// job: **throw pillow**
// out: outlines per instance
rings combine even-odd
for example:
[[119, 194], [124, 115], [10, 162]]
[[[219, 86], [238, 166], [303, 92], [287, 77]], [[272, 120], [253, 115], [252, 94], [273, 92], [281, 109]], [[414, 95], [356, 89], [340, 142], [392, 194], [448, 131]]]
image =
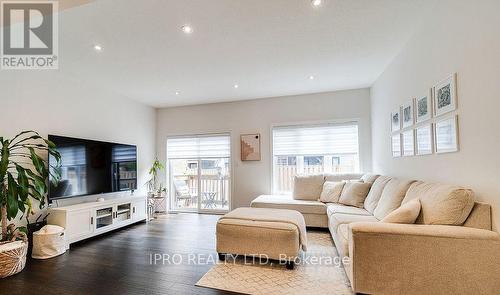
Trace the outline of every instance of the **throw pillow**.
[[336, 203], [338, 202], [343, 188], [345, 184], [343, 181], [339, 182], [326, 181], [323, 186], [323, 190], [320, 196], [320, 201], [326, 203]]
[[317, 175], [305, 175], [295, 176], [294, 178], [293, 199], [300, 200], [312, 200], [317, 201], [320, 197], [323, 188], [324, 180], [324, 176], [321, 174]]
[[363, 208], [365, 198], [366, 198], [371, 187], [371, 183], [355, 182], [349, 182], [345, 184], [345, 185], [342, 191], [341, 195], [338, 202], [345, 205], [354, 206], [359, 208]]
[[414, 200], [407, 202], [397, 209], [388, 214], [385, 218], [382, 219], [382, 222], [387, 223], [414, 224], [420, 214], [421, 206], [419, 199], [414, 199]]

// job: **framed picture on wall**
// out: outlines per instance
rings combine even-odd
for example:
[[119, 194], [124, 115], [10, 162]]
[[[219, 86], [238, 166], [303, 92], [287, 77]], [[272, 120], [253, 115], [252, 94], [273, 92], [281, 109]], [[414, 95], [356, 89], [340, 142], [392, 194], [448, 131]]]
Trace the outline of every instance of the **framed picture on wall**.
[[432, 89], [429, 89], [428, 93], [425, 95], [418, 97], [415, 99], [416, 117], [416, 123], [421, 123], [426, 121], [430, 119], [432, 115]]
[[399, 131], [401, 128], [401, 110], [398, 106], [398, 108], [392, 112], [391, 113], [391, 131], [394, 132]]
[[400, 157], [401, 155], [401, 136], [400, 134], [396, 134], [392, 136], [392, 153], [393, 157]]
[[260, 142], [260, 134], [245, 134], [240, 136], [241, 154], [241, 161], [260, 161], [261, 159]]
[[427, 124], [416, 128], [416, 154], [419, 155], [425, 155], [432, 154], [433, 152], [433, 138], [432, 136], [433, 132], [432, 128], [432, 124]]
[[435, 147], [436, 153], [442, 153], [457, 152], [459, 147], [458, 146], [458, 116], [454, 115], [440, 120], [435, 123]]
[[435, 85], [433, 88], [434, 102], [434, 108], [435, 116], [439, 116], [449, 112], [453, 111], [457, 108], [456, 85], [456, 74], [449, 75], [449, 77]]
[[403, 128], [405, 128], [410, 127], [414, 125], [414, 117], [413, 100], [410, 100], [401, 107], [402, 111], [402, 122]]
[[402, 142], [403, 152], [403, 156], [414, 156], [415, 154], [415, 147], [414, 134], [414, 130], [412, 129], [413, 130], [409, 130], [402, 133]]

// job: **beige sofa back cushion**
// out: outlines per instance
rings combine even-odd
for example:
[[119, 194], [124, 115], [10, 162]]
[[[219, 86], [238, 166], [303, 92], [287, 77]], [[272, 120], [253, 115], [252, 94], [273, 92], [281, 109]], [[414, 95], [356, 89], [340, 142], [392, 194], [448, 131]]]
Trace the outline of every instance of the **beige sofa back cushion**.
[[402, 205], [397, 209], [390, 213], [380, 221], [382, 222], [387, 223], [413, 224], [414, 224], [418, 217], [421, 209], [421, 205], [419, 200], [415, 199]]
[[417, 223], [421, 224], [452, 225], [462, 225], [470, 214], [474, 204], [474, 194], [472, 190], [457, 186], [423, 182], [415, 182], [409, 189], [404, 199], [404, 203], [417, 198], [419, 199], [422, 207]]
[[379, 201], [385, 186], [391, 179], [391, 177], [385, 176], [379, 176], [374, 182], [366, 199], [365, 198], [364, 207], [368, 212], [373, 213]]
[[364, 202], [371, 187], [371, 183], [355, 182], [348, 182], [345, 184], [339, 199], [339, 203], [350, 206], [354, 206], [359, 208], [363, 208]]
[[328, 174], [324, 174], [325, 181], [336, 181], [334, 182], [347, 180], [362, 179], [360, 178], [364, 175], [363, 174], [355, 173], [333, 174], [330, 174], [326, 173]]
[[374, 183], [379, 176], [380, 175], [372, 174], [364, 174], [361, 178], [361, 179], [363, 182]]
[[399, 207], [409, 188], [412, 183], [416, 181], [396, 178], [392, 178], [386, 185], [383, 190], [382, 194], [376, 208], [373, 213], [377, 219], [381, 220], [390, 213]]
[[336, 182], [329, 181], [325, 181], [320, 197], [320, 201], [326, 203], [338, 203], [341, 194], [345, 183], [344, 181]]
[[299, 175], [294, 177], [294, 181], [293, 198], [297, 200], [313, 200], [317, 201], [320, 197], [325, 179], [323, 173], [318, 175]]

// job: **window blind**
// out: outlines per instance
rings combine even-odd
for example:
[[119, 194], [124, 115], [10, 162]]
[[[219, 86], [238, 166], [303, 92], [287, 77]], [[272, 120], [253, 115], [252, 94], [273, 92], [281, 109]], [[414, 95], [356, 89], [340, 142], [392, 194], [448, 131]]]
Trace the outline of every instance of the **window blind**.
[[64, 167], [69, 167], [81, 165], [86, 165], [86, 151], [85, 146], [72, 146], [68, 147], [64, 147], [58, 148], [58, 150], [61, 155], [61, 166]]
[[273, 128], [273, 152], [274, 156], [296, 155], [318, 155], [347, 154], [358, 153], [358, 125], [355, 123], [347, 124], [329, 124], [302, 126], [286, 126]]
[[220, 135], [200, 136], [167, 138], [167, 155], [168, 159], [182, 159], [205, 158], [215, 158], [230, 157], [230, 138], [229, 134], [224, 134]]
[[115, 162], [123, 162], [136, 161], [137, 157], [137, 150], [135, 146], [131, 146], [123, 145], [121, 146], [114, 146], [112, 150], [112, 161]]

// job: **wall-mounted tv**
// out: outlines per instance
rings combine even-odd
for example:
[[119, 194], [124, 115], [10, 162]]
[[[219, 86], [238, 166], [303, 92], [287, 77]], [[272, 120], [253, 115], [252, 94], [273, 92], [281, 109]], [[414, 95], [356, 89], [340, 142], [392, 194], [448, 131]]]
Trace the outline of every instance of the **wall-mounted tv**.
[[[48, 197], [49, 202], [59, 199], [66, 198], [89, 195], [122, 191], [133, 190], [137, 189], [137, 147], [132, 145], [121, 144], [51, 135], [47, 138], [56, 145], [57, 149], [61, 155], [61, 179], [54, 185], [52, 176], [49, 177], [50, 181]], [[55, 165], [55, 158], [49, 156], [49, 164]]]

